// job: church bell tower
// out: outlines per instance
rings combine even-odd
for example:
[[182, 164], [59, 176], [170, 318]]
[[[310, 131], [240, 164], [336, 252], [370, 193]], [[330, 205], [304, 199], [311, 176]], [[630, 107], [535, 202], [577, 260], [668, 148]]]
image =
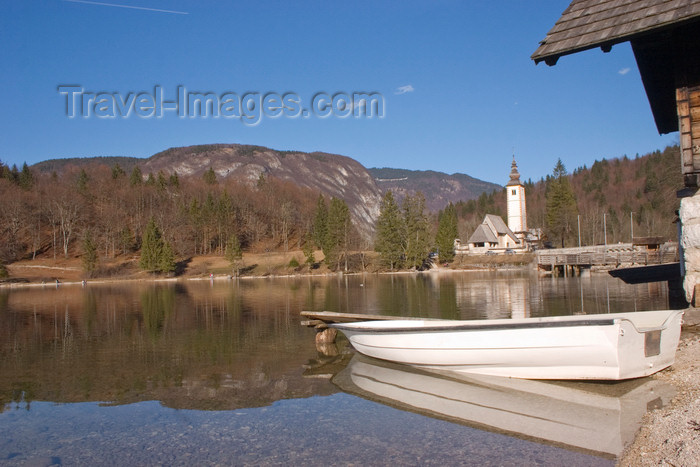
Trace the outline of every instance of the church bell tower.
[[523, 245], [527, 233], [526, 210], [525, 192], [524, 187], [520, 180], [520, 176], [518, 171], [516, 162], [513, 155], [510, 175], [510, 179], [506, 186], [507, 194], [507, 210], [508, 226], [515, 234]]

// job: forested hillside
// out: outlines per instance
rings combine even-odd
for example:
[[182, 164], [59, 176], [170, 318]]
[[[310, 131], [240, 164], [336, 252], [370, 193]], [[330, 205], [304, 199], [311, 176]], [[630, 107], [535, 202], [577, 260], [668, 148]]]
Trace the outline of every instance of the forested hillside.
[[165, 240], [179, 257], [213, 253], [223, 254], [226, 243], [233, 234], [248, 251], [282, 250], [300, 247], [302, 240], [311, 228], [318, 192], [278, 179], [261, 177], [251, 184], [234, 179], [218, 179], [212, 170], [203, 176], [180, 177], [162, 172], [143, 174], [137, 166], [128, 174], [118, 164], [110, 167], [96, 163], [90, 167], [67, 169], [59, 176], [32, 172], [26, 166], [21, 170], [14, 171], [5, 166], [0, 167], [0, 197], [3, 201], [0, 211], [0, 260], [5, 263], [42, 254], [52, 257], [70, 257], [83, 255], [84, 241], [89, 235], [100, 257], [110, 258], [120, 255], [129, 255], [139, 250], [146, 225], [152, 217]]
[[143, 164], [144, 159], [133, 157], [109, 156], [97, 156], [82, 158], [74, 157], [55, 159], [51, 159], [39, 162], [35, 164], [31, 167], [32, 171], [39, 174], [50, 174], [54, 172], [59, 175], [65, 170], [79, 168], [85, 166], [105, 165], [111, 167], [118, 164], [125, 171], [130, 172], [136, 165]]
[[352, 158], [340, 155], [316, 152], [282, 151], [260, 146], [235, 144], [208, 144], [204, 145], [171, 148], [144, 159], [105, 157], [61, 159], [45, 161], [31, 167], [31, 171], [50, 174], [55, 171], [60, 178], [66, 169], [79, 169], [103, 165], [111, 167], [118, 163], [128, 174], [137, 165], [144, 174], [175, 174], [181, 177], [189, 176], [201, 177], [210, 169], [220, 181], [232, 179], [254, 183], [260, 176], [285, 181], [344, 200], [347, 204], [358, 231], [370, 242], [373, 232], [373, 225], [377, 218], [381, 192], [365, 167]]
[[[171, 251], [176, 259], [206, 254], [226, 255], [227, 246], [234, 245], [249, 252], [264, 252], [303, 249], [307, 252], [314, 245], [328, 251], [345, 252], [372, 249], [372, 240], [361, 234], [349, 219], [343, 221], [338, 238], [330, 245], [323, 239], [312, 240], [318, 233], [319, 191], [258, 171], [256, 179], [221, 176], [212, 168], [202, 173], [179, 176], [173, 171], [142, 172], [137, 164], [128, 172], [116, 162], [110, 167], [97, 158], [88, 163], [63, 164], [60, 174], [0, 165], [0, 265], [41, 255], [46, 258], [133, 258], [143, 254], [142, 248], [148, 224], [156, 227], [156, 243]], [[548, 175], [537, 182], [526, 181], [528, 228], [541, 228], [556, 247], [560, 243], [547, 210], [548, 200], [564, 177], [576, 201], [575, 220], [580, 219], [582, 245], [602, 244], [604, 240], [604, 214], [608, 243], [629, 242], [633, 231], [635, 236], [662, 236], [669, 240], [676, 240], [675, 213], [679, 203], [675, 192], [683, 186], [678, 164], [679, 148], [675, 146], [640, 157], [595, 161], [591, 167], [580, 167], [567, 175], [563, 166], [558, 165], [557, 178]], [[406, 262], [416, 266], [426, 251], [435, 246], [438, 216], [423, 211], [425, 203], [423, 196], [419, 194], [400, 204], [408, 232], [417, 232], [398, 253], [400, 261], [392, 262], [390, 268]], [[465, 242], [487, 213], [506, 216], [505, 191], [501, 189], [455, 205], [460, 236]], [[573, 246], [578, 243], [577, 221], [564, 230], [564, 245]], [[331, 207], [342, 213], [349, 210], [343, 199], [327, 195]], [[416, 239], [420, 239], [420, 252], [409, 258]], [[442, 252], [448, 248], [451, 240], [444, 238]]]
[[[680, 155], [678, 146], [671, 146], [663, 150], [632, 158], [625, 156], [616, 159], [595, 161], [590, 167], [584, 166], [575, 169], [567, 175], [575, 197], [580, 219], [582, 245], [595, 245], [604, 243], [604, 213], [608, 243], [629, 242], [632, 233], [636, 236], [662, 236], [669, 240], [676, 240], [675, 212], [680, 205], [676, 193], [683, 185], [679, 162]], [[456, 207], [460, 221], [460, 236], [466, 240], [482, 221], [486, 213], [499, 214], [506, 220], [506, 197], [504, 189], [487, 194], [483, 194], [476, 200], [457, 203]], [[553, 178], [550, 173], [537, 182], [529, 181], [525, 183], [527, 207], [527, 223], [529, 228], [542, 228], [554, 245], [559, 247], [558, 240], [547, 224], [546, 203], [548, 188]], [[576, 246], [578, 242], [578, 226], [574, 224], [565, 239], [566, 246]], [[552, 161], [552, 169], [557, 161]]]

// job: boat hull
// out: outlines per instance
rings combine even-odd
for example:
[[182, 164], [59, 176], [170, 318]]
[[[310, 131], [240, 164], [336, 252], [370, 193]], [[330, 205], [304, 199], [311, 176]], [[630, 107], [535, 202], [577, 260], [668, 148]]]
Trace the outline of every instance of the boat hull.
[[397, 320], [340, 324], [332, 325], [344, 333], [358, 352], [375, 358], [432, 369], [447, 370], [465, 373], [533, 379], [576, 379], [619, 380], [647, 376], [673, 364], [680, 333], [682, 310], [662, 311], [564, 317], [479, 321], [411, 321]]

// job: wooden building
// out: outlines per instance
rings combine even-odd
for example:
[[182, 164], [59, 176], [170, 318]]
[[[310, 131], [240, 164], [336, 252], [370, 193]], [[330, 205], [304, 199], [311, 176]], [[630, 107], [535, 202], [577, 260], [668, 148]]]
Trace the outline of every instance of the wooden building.
[[549, 66], [555, 65], [561, 56], [599, 47], [606, 53], [616, 44], [630, 41], [658, 131], [662, 134], [680, 131], [681, 165], [686, 187], [693, 189], [700, 187], [700, 0], [573, 0], [531, 57], [537, 63], [544, 61]]
[[655, 236], [648, 236], [646, 237], [633, 237], [632, 242], [632, 246], [635, 251], [644, 251], [648, 252], [652, 251], [654, 252], [659, 251], [666, 241], [665, 237]]
[[615, 44], [630, 41], [659, 134], [680, 131], [680, 162], [685, 188], [678, 193], [681, 200], [679, 214], [680, 266], [686, 300], [697, 307], [700, 302], [700, 97], [700, 0], [573, 0], [531, 57], [537, 63], [543, 61], [552, 67], [563, 56], [598, 47], [608, 53]]

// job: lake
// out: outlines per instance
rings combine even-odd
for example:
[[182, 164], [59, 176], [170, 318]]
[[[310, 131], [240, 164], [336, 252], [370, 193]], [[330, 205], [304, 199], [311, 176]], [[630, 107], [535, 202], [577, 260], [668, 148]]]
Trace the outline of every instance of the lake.
[[540, 277], [526, 270], [509, 271], [214, 280], [167, 282], [131, 282], [0, 289], [0, 465], [290, 465], [389, 465], [613, 465], [616, 454], [632, 440], [644, 412], [669, 401], [671, 389], [649, 379], [615, 384], [456, 380], [354, 356], [343, 339], [330, 348], [316, 349], [313, 330], [300, 326], [300, 310], [319, 310], [456, 319], [483, 319], [668, 309], [668, 294], [665, 283], [627, 285], [602, 273], [580, 278]]

